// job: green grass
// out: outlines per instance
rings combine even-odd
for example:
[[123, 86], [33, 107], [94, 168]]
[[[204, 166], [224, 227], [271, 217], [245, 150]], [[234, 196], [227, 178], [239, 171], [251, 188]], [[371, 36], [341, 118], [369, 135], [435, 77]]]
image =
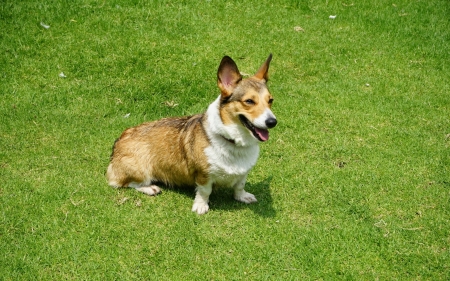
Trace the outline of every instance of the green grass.
[[[435, 1], [258, 1], [91, 1], [4, 1], [0, 5], [0, 280], [347, 280], [450, 280], [450, 20], [450, 4], [447, 0]], [[247, 189], [259, 199], [258, 204], [248, 205], [233, 201], [231, 190], [217, 190], [211, 197], [211, 211], [202, 217], [191, 212], [193, 190], [166, 190], [158, 197], [148, 197], [131, 190], [115, 190], [107, 186], [104, 176], [113, 142], [125, 128], [163, 117], [201, 113], [217, 96], [216, 71], [223, 54], [235, 58], [241, 72], [255, 72], [270, 52], [274, 55], [269, 86], [275, 98], [274, 111], [279, 121], [268, 143], [263, 144], [260, 159], [248, 178]], [[41, 22], [51, 26], [43, 29]]]

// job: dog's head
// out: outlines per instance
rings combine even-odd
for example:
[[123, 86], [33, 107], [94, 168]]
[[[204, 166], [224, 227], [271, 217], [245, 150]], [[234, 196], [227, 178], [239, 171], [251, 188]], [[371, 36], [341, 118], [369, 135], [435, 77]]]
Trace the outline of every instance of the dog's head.
[[221, 91], [220, 106], [220, 116], [224, 125], [232, 125], [237, 124], [246, 130], [246, 132], [259, 141], [263, 142], [268, 140], [269, 136], [268, 129], [275, 127], [277, 123], [277, 120], [271, 109], [273, 98], [268, 89], [266, 84], [268, 80], [268, 69], [272, 56], [271, 53], [267, 59], [254, 76], [244, 79], [239, 71], [235, 62], [228, 56], [223, 57], [218, 70], [218, 86]]

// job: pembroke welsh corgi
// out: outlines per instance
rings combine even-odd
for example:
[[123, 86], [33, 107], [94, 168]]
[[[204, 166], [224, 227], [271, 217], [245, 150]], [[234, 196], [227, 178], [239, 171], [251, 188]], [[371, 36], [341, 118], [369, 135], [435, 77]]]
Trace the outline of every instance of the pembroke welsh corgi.
[[217, 72], [220, 95], [208, 108], [205, 113], [186, 117], [168, 118], [157, 121], [145, 123], [125, 130], [115, 143], [107, 171], [108, 184], [114, 187], [130, 187], [149, 195], [156, 195], [161, 191], [157, 183], [169, 186], [189, 186], [196, 187], [196, 193], [192, 211], [202, 215], [209, 210], [208, 202], [213, 186], [233, 187], [235, 199], [245, 203], [252, 203], [257, 201], [254, 195], [244, 190], [247, 175], [256, 162], [259, 154], [259, 142], [266, 142], [269, 138], [268, 129], [275, 127], [277, 120], [271, 109], [273, 98], [267, 87], [269, 65], [272, 58], [271, 53], [267, 59], [254, 76], [244, 79], [239, 71], [235, 62], [228, 56], [223, 57]]

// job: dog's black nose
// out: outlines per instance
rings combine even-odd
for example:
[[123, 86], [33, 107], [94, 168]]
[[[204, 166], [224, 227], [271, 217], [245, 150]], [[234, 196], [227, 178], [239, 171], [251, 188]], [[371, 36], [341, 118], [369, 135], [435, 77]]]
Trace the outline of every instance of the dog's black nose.
[[272, 128], [276, 126], [277, 124], [277, 120], [274, 118], [270, 118], [265, 121], [266, 125], [268, 128]]

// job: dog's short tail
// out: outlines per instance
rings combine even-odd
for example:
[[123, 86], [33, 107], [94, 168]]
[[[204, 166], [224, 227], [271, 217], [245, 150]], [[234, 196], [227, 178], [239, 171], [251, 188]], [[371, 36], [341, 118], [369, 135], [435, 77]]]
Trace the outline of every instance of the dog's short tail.
[[113, 167], [113, 163], [110, 163], [107, 169], [106, 176], [107, 180], [109, 185], [115, 188], [122, 187], [123, 185], [123, 184], [119, 182], [117, 175], [116, 175]]

